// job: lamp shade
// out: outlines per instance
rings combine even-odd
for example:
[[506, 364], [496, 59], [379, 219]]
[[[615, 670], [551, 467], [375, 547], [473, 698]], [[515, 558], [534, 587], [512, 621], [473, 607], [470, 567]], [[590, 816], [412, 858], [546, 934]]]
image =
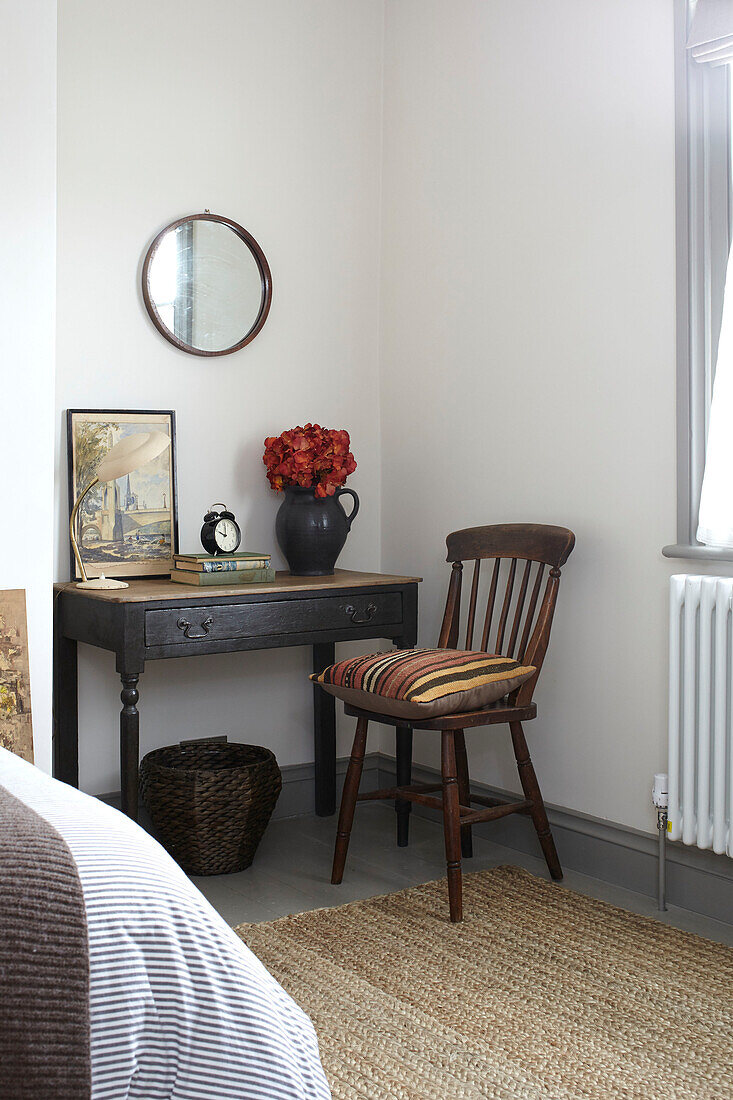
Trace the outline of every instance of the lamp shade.
[[123, 438], [110, 449], [99, 464], [96, 475], [100, 482], [107, 482], [115, 480], [139, 468], [159, 456], [169, 446], [171, 441], [169, 436], [159, 431], [136, 433]]

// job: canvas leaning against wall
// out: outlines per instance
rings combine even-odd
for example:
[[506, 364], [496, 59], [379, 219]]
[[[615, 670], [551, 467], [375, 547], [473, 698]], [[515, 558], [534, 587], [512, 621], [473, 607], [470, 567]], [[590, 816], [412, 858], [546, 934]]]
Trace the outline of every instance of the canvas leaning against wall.
[[[88, 577], [163, 576], [171, 571], [173, 554], [178, 550], [176, 486], [175, 481], [175, 413], [168, 411], [67, 410], [67, 431], [69, 474], [69, 509], [94, 477], [99, 463], [113, 445], [122, 439], [138, 432], [161, 431], [170, 436], [172, 445], [154, 460], [118, 480], [97, 485], [85, 497], [78, 516], [76, 535]], [[72, 553], [71, 559], [75, 577], [79, 580], [80, 574]]]
[[33, 763], [33, 742], [25, 590], [0, 590], [0, 746]]

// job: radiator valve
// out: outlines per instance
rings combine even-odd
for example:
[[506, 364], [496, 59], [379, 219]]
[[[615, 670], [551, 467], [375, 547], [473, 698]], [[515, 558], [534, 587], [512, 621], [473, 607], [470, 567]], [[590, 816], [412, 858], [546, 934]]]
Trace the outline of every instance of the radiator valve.
[[654, 782], [652, 790], [652, 797], [653, 803], [657, 809], [667, 809], [668, 805], [668, 777], [666, 773], [657, 773], [654, 777]]

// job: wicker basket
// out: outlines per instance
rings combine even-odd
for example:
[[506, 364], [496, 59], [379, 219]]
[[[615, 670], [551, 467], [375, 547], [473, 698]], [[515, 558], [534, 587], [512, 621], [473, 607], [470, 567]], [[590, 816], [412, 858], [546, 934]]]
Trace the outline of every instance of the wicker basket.
[[281, 773], [273, 753], [267, 748], [228, 742], [221, 738], [185, 743], [153, 750], [144, 757], [140, 770], [140, 790], [158, 839], [186, 873], [202, 876], [231, 873], [249, 867], [271, 816], [282, 787]]

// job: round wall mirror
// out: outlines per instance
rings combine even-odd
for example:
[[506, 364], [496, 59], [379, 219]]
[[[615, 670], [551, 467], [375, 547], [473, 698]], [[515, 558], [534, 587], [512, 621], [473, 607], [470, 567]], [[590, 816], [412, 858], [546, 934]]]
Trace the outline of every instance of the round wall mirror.
[[142, 283], [143, 297], [149, 314], [158, 331], [179, 349], [199, 356], [215, 356], [229, 354], [247, 345], [263, 327], [271, 304], [272, 286], [270, 269], [262, 249], [249, 232], [232, 220], [206, 212], [179, 219], [163, 229], [150, 245], [143, 264]]

